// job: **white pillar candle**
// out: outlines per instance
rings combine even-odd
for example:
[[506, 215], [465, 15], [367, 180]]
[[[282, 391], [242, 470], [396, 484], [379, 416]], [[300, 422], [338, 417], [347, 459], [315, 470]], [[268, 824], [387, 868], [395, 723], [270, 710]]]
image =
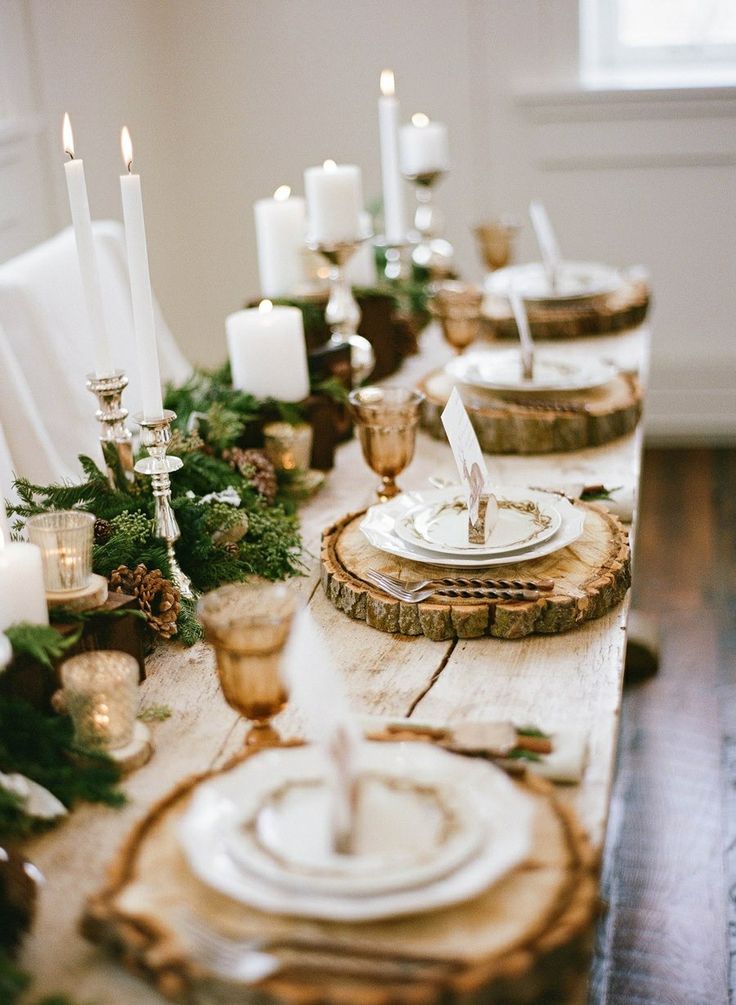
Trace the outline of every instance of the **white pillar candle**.
[[297, 307], [273, 306], [269, 300], [263, 300], [257, 308], [244, 309], [227, 316], [226, 330], [233, 386], [260, 399], [271, 398], [286, 402], [301, 401], [309, 395], [309, 379], [302, 313]]
[[41, 551], [36, 545], [23, 542], [12, 542], [0, 547], [0, 631], [20, 622], [48, 625], [49, 621], [43, 575]]
[[401, 169], [404, 175], [412, 177], [446, 171], [449, 166], [449, 153], [447, 131], [443, 123], [431, 121], [422, 113], [417, 113], [412, 116], [411, 123], [402, 126], [400, 136]]
[[[371, 287], [376, 286], [376, 271], [374, 246], [372, 240], [366, 240], [359, 245], [358, 249], [348, 261], [345, 267], [345, 273], [349, 283], [354, 286]], [[364, 210], [360, 215], [360, 227], [361, 233], [370, 233], [372, 226], [371, 214]]]
[[92, 230], [91, 217], [83, 161], [75, 158], [73, 136], [69, 116], [65, 113], [63, 123], [63, 148], [70, 158], [64, 165], [68, 195], [84, 297], [93, 343], [95, 373], [99, 377], [107, 376], [114, 371], [111, 343], [105, 320], [98, 266]]
[[147, 248], [140, 175], [132, 173], [133, 149], [128, 127], [122, 127], [121, 142], [123, 160], [128, 172], [120, 180], [135, 334], [138, 360], [143, 415], [145, 419], [154, 419], [162, 416], [163, 410], [152, 293]]
[[283, 185], [276, 190], [273, 197], [259, 200], [254, 204], [254, 212], [256, 231], [261, 292], [264, 297], [282, 297], [291, 295], [306, 279], [304, 257], [305, 253], [306, 221], [305, 199], [291, 195], [290, 187]]
[[352, 165], [337, 165], [333, 160], [326, 160], [322, 166], [307, 168], [304, 175], [308, 215], [308, 234], [310, 239], [325, 244], [353, 242], [360, 234], [359, 219], [363, 206], [361, 173], [359, 167]]
[[399, 161], [399, 135], [398, 130], [399, 104], [395, 95], [394, 74], [390, 69], [381, 72], [380, 82], [381, 96], [378, 103], [383, 192], [384, 235], [388, 244], [398, 244], [405, 240], [404, 193]]

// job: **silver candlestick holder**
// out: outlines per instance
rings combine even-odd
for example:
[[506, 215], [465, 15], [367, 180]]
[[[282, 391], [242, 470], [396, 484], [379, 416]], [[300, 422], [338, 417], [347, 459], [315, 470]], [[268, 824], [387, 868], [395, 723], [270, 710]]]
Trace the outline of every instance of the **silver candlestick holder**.
[[125, 371], [119, 370], [107, 376], [98, 377], [95, 373], [87, 375], [86, 386], [96, 397], [99, 405], [95, 415], [101, 429], [99, 438], [111, 488], [116, 488], [118, 472], [128, 482], [134, 482], [134, 461], [132, 439], [132, 434], [125, 423], [129, 411], [122, 406], [122, 394], [129, 382]]
[[330, 293], [325, 312], [325, 319], [332, 332], [330, 342], [334, 346], [350, 344], [352, 381], [353, 385], [358, 385], [370, 375], [375, 366], [375, 354], [371, 343], [357, 332], [361, 317], [361, 312], [345, 273], [345, 266], [364, 241], [370, 240], [372, 235], [365, 235], [352, 241], [329, 243], [308, 239], [307, 248], [319, 252], [330, 264]]
[[414, 186], [417, 205], [415, 209], [412, 260], [417, 267], [427, 271], [432, 282], [455, 277], [454, 248], [442, 235], [444, 230], [444, 218], [434, 201], [434, 188], [445, 175], [445, 171], [432, 171], [425, 173], [405, 176]]
[[171, 424], [177, 415], [173, 411], [165, 409], [160, 417], [149, 419], [136, 415], [135, 420], [141, 428], [141, 443], [148, 451], [148, 456], [139, 460], [133, 469], [138, 473], [152, 477], [152, 489], [155, 502], [155, 534], [165, 541], [173, 582], [183, 597], [192, 599], [194, 595], [190, 580], [181, 569], [175, 557], [174, 542], [180, 538], [180, 530], [170, 503], [171, 497], [170, 474], [184, 466], [180, 457], [167, 455], [167, 449], [171, 436]]

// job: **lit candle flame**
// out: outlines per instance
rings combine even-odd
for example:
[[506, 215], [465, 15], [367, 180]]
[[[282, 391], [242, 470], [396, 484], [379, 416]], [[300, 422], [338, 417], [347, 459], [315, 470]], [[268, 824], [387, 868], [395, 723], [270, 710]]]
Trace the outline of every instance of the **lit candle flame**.
[[62, 135], [64, 152], [72, 159], [74, 159], [74, 145], [73, 134], [69, 116], [66, 112], [64, 113]]
[[383, 96], [394, 96], [395, 92], [395, 83], [394, 74], [391, 69], [385, 69], [381, 71], [380, 80], [380, 89]]
[[272, 301], [268, 299], [263, 299], [259, 304], [258, 309], [259, 313], [264, 314], [270, 313], [273, 309], [273, 305]]
[[133, 159], [133, 149], [131, 137], [127, 126], [123, 126], [121, 133], [121, 150], [124, 163], [129, 173], [131, 172]]
[[277, 201], [282, 202], [286, 201], [290, 198], [291, 192], [290, 186], [286, 185], [281, 185], [275, 190], [273, 198]]
[[425, 114], [420, 112], [412, 115], [411, 121], [414, 126], [418, 128], [422, 128], [426, 127], [429, 123], [429, 117]]
[[332, 171], [336, 170], [337, 166], [336, 162], [332, 159], [328, 159], [323, 162], [323, 168], [327, 171]]

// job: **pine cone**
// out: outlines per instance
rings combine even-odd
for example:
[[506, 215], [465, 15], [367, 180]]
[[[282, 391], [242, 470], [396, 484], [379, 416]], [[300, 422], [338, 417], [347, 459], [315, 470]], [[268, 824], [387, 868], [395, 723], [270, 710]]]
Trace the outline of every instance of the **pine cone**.
[[94, 540], [96, 544], [103, 545], [107, 543], [114, 533], [114, 529], [110, 521], [100, 518], [95, 520], [94, 527]]
[[109, 578], [109, 587], [111, 592], [117, 592], [138, 597], [141, 584], [148, 571], [147, 566], [140, 564], [133, 570], [124, 565], [118, 566], [111, 574]]
[[243, 449], [236, 446], [223, 451], [222, 457], [233, 469], [238, 471], [270, 505], [274, 503], [278, 489], [278, 482], [275, 469], [272, 463], [262, 450], [254, 449]]
[[161, 571], [157, 569], [146, 573], [143, 577], [137, 594], [141, 608], [146, 616], [148, 624], [155, 632], [165, 638], [169, 638], [177, 632], [176, 620], [181, 607], [179, 592], [172, 582], [163, 577]]
[[222, 546], [222, 550], [227, 554], [233, 557], [238, 557], [240, 552], [240, 548], [239, 544], [233, 541], [226, 541]]

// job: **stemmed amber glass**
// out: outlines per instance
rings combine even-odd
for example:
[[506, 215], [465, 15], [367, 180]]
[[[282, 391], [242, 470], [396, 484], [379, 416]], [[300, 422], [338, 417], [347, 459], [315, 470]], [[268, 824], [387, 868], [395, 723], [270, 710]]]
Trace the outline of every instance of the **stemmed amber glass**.
[[283, 584], [228, 584], [205, 595], [198, 604], [198, 616], [203, 626], [206, 640], [214, 646], [220, 683], [227, 703], [253, 724], [245, 736], [246, 747], [268, 746], [279, 742], [280, 736], [270, 722], [287, 704], [288, 696], [281, 672], [281, 660], [298, 602], [294, 592]]
[[471, 284], [451, 280], [440, 284], [430, 302], [430, 311], [440, 322], [444, 338], [459, 355], [480, 335], [482, 321], [481, 310], [483, 295], [480, 288]]
[[401, 492], [394, 479], [410, 464], [414, 454], [416, 431], [424, 395], [419, 391], [406, 388], [369, 386], [352, 391], [349, 400], [364, 458], [371, 469], [382, 477], [377, 490], [379, 501], [384, 502]]
[[498, 220], [492, 220], [479, 225], [474, 228], [474, 232], [481, 257], [485, 265], [491, 272], [508, 265], [513, 256], [514, 242], [521, 225], [515, 220], [508, 218], [502, 218]]

